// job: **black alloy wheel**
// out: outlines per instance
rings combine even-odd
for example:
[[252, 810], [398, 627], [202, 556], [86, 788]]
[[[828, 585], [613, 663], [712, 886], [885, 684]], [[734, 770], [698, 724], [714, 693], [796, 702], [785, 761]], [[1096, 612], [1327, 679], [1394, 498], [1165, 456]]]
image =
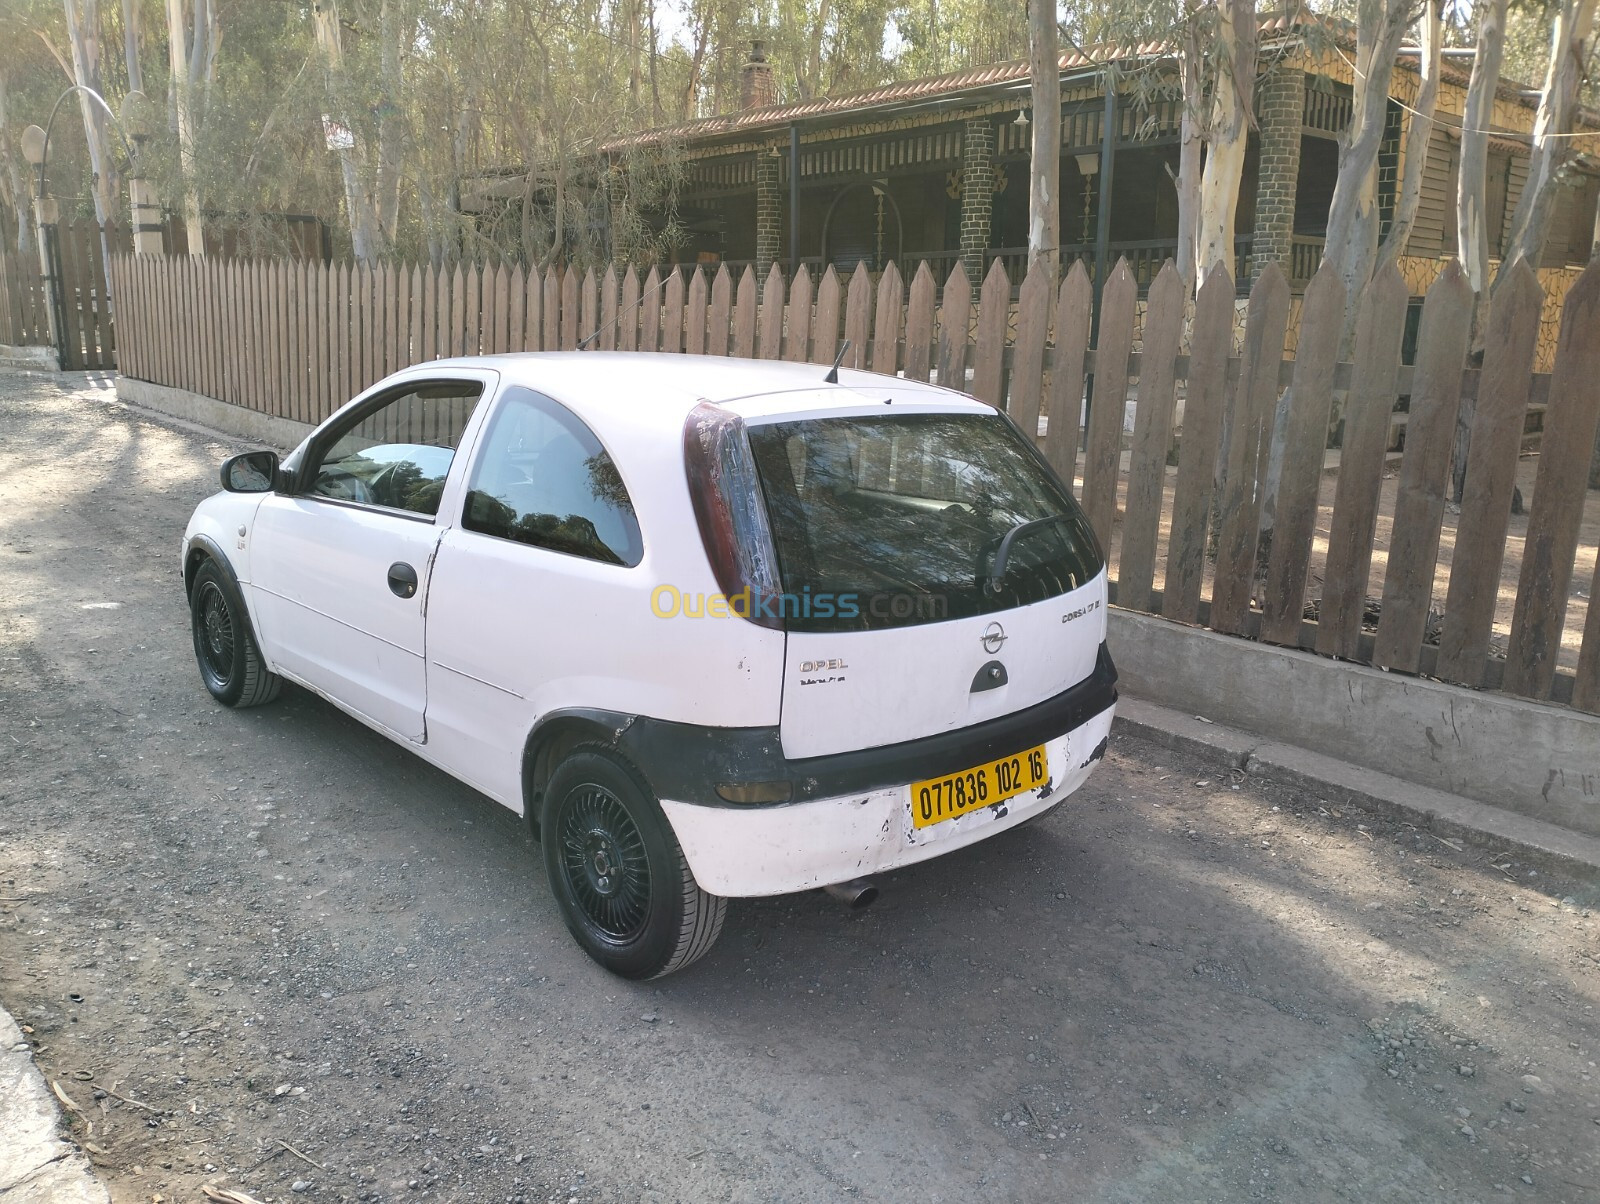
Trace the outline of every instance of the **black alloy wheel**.
[[625, 943], [638, 937], [647, 921], [651, 879], [642, 836], [615, 793], [600, 784], [586, 783], [576, 788], [563, 804], [557, 837], [564, 876], [583, 915], [593, 926], [617, 943]]
[[547, 876], [570, 933], [593, 959], [611, 972], [630, 979], [656, 978], [678, 971], [707, 953], [719, 934], [726, 914], [726, 900], [700, 889], [662, 808], [636, 769], [603, 745], [583, 745], [559, 764], [544, 791], [540, 826]]
[[190, 588], [191, 623], [194, 649], [200, 674], [209, 694], [228, 707], [243, 708], [271, 701], [280, 691], [281, 679], [267, 669], [253, 637], [244, 604], [235, 581], [213, 561], [208, 558], [196, 572]]

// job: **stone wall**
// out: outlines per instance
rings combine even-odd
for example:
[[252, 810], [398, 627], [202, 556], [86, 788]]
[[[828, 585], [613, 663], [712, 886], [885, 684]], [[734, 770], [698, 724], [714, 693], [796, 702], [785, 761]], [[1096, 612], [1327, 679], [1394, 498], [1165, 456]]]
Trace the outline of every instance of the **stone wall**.
[[[1582, 267], [1572, 266], [1561, 268], [1540, 268], [1536, 274], [1544, 295], [1534, 366], [1535, 372], [1548, 372], [1552, 370], [1558, 338], [1563, 306], [1566, 295], [1582, 271]], [[1422, 298], [1450, 260], [1406, 256], [1399, 260], [1398, 266], [1412, 296]], [[1496, 261], [1491, 267], [1491, 274], [1499, 269]]]

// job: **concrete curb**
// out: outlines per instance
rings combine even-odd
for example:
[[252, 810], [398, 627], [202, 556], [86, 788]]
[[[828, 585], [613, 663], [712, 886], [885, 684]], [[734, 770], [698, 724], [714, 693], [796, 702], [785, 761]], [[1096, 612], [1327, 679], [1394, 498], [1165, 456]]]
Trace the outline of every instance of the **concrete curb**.
[[1600, 839], [1600, 716], [1487, 690], [1479, 691], [1223, 634], [1112, 606], [1108, 614], [1109, 639], [1123, 685], [1134, 697], [1157, 700], [1181, 713], [1198, 714], [1268, 740], [1306, 749], [1452, 796], [1460, 796]]
[[0, 368], [7, 368], [35, 371], [58, 372], [58, 364], [53, 346], [19, 346], [0, 344]]
[[0, 1201], [4, 1204], [109, 1204], [111, 1196], [95, 1175], [89, 1160], [72, 1141], [59, 1136], [63, 1122], [56, 1100], [33, 1061], [31, 1049], [14, 1019], [0, 1008]]
[[314, 428], [311, 424], [265, 414], [185, 390], [155, 384], [116, 374], [115, 383], [118, 398], [170, 417], [190, 421], [231, 436], [283, 449], [294, 449]]
[[1514, 849], [1519, 860], [1543, 871], [1561, 874], [1600, 886], [1600, 839], [1517, 813], [1424, 786], [1131, 697], [1124, 693], [1120, 700], [1114, 729], [1217, 765], [1246, 772], [1334, 802], [1349, 804], [1443, 837], [1494, 850]]

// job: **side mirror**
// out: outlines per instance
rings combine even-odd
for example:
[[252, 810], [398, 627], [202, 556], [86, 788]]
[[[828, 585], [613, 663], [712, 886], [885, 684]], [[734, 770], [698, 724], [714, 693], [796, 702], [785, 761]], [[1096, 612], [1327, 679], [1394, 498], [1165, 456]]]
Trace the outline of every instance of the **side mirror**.
[[268, 492], [274, 489], [278, 477], [279, 457], [275, 452], [267, 450], [239, 453], [223, 462], [220, 473], [222, 488], [227, 492], [246, 493]]

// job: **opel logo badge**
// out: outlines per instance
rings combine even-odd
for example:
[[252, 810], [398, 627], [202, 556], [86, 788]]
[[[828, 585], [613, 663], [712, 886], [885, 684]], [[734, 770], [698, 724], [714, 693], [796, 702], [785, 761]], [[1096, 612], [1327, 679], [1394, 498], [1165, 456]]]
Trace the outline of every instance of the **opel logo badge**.
[[991, 654], [998, 653], [1007, 638], [1003, 628], [998, 622], [991, 622], [981, 636], [981, 643], [985, 650]]

